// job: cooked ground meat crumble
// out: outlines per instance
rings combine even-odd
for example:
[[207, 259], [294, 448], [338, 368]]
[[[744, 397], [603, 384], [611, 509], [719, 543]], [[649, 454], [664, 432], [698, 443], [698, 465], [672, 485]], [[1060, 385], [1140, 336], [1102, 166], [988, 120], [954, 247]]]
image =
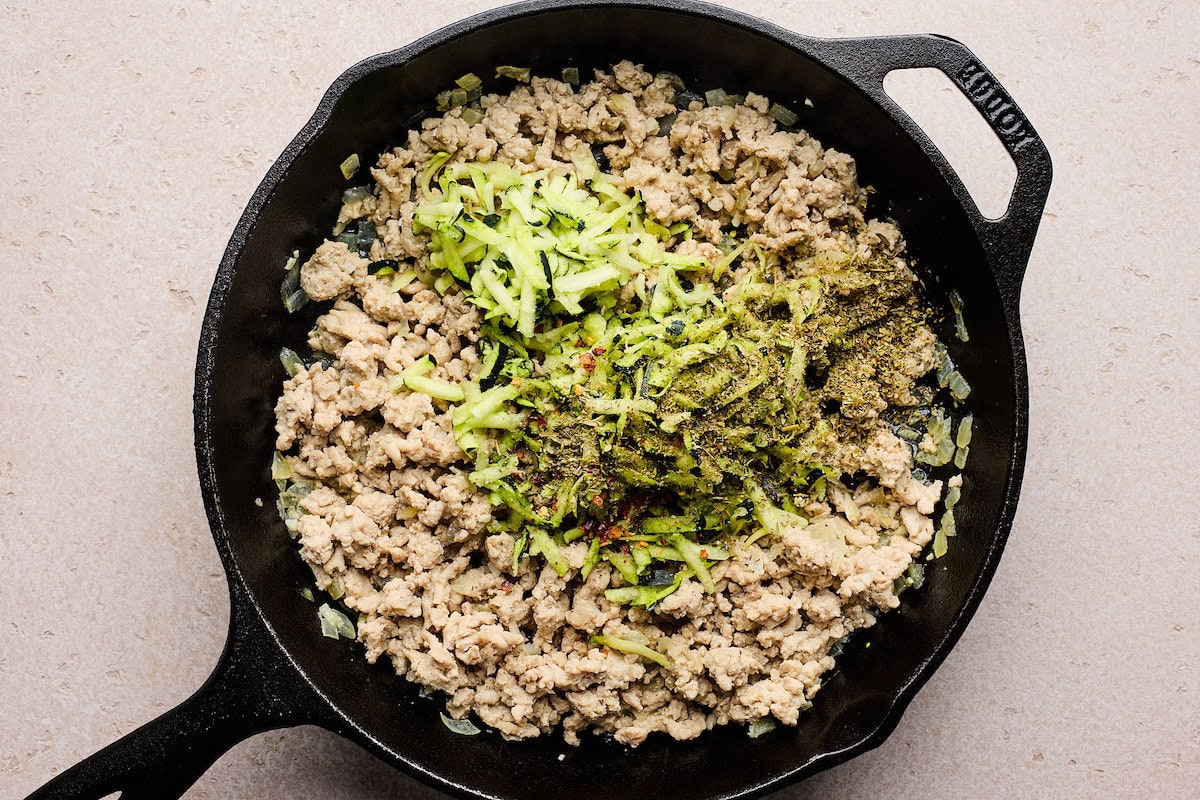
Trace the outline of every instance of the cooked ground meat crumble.
[[[479, 359], [480, 315], [453, 286], [443, 296], [422, 279], [397, 292], [387, 277], [367, 274], [370, 262], [392, 258], [427, 279], [428, 237], [413, 230], [417, 177], [436, 152], [453, 152], [452, 161], [502, 161], [523, 172], [546, 168], [574, 169], [570, 153], [582, 146], [602, 148], [610, 171], [624, 188], [641, 192], [647, 215], [663, 225], [687, 221], [695, 235], [675, 250], [716, 260], [729, 227], [744, 226], [753, 244], [775, 253], [841, 253], [888, 264], [904, 280], [916, 282], [904, 259], [902, 235], [891, 223], [865, 219], [853, 160], [802, 133], [778, 129], [765, 98], [750, 93], [739, 106], [676, 108], [672, 82], [624, 61], [580, 87], [537, 77], [505, 96], [491, 94], [481, 122], [468, 125], [459, 109], [429, 120], [371, 169], [376, 191], [343, 206], [339, 223], [370, 219], [379, 235], [365, 259], [339, 241], [325, 241], [301, 267], [301, 287], [314, 300], [334, 301], [309, 337], [311, 348], [332, 355], [332, 365], [302, 366], [285, 384], [276, 408], [279, 451], [287, 452], [295, 478], [313, 484], [294, 523], [301, 550], [321, 589], [334, 589], [359, 616], [357, 634], [371, 662], [386, 656], [401, 676], [446, 695], [451, 716], [473, 714], [509, 738], [535, 737], [560, 726], [569, 744], [588, 728], [635, 747], [655, 730], [688, 740], [717, 725], [771, 718], [794, 725], [835, 663], [830, 648], [899, 603], [893, 586], [934, 536], [933, 512], [944, 486], [913, 477], [911, 450], [878, 415], [890, 405], [912, 405], [911, 387], [935, 365], [933, 333], [923, 323], [907, 343], [889, 382], [864, 393], [855, 420], [866, 446], [832, 440], [825, 460], [845, 473], [866, 475], [854, 491], [836, 482], [801, 510], [811, 523], [845, 540], [845, 552], [833, 552], [801, 527], [733, 549], [730, 559], [713, 566], [714, 594], [690, 580], [651, 610], [608, 603], [603, 592], [625, 581], [604, 561], [580, 579], [589, 544], [578, 540], [562, 548], [571, 569], [564, 576], [530, 558], [513, 571], [514, 536], [488, 529], [494, 513], [487, 494], [472, 487], [469, 461], [456, 442], [448, 405], [423, 393], [389, 389], [388, 379], [429, 353], [437, 364], [430, 377], [450, 382], [468, 380]], [[669, 669], [589, 642], [597, 634], [651, 642], [670, 662]], [[656, 120], [679, 112], [667, 131]]]

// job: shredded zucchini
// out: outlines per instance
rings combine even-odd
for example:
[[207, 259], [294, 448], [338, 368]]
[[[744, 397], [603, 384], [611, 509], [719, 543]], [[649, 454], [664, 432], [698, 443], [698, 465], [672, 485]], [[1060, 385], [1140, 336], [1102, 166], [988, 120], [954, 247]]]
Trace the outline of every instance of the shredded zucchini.
[[965, 448], [969, 446], [972, 435], [973, 415], [966, 415], [960, 422], [955, 441], [956, 446], [960, 448]]
[[[579, 574], [582, 580], [605, 563], [627, 584], [607, 591], [609, 602], [652, 607], [690, 580], [715, 593], [713, 569], [739, 545], [803, 528], [838, 561], [845, 550], [844, 529], [823, 521], [811, 524], [801, 509], [813, 498], [822, 499], [841, 477], [817, 456], [835, 429], [827, 418], [841, 403], [878, 407], [879, 398], [826, 389], [839, 352], [872, 348], [898, 370], [915, 325], [926, 321], [906, 277], [889, 262], [863, 265], [853, 256], [823, 253], [789, 264], [730, 232], [712, 261], [677, 249], [692, 234], [688, 225], [653, 219], [638, 193], [627, 191], [605, 172], [589, 147], [572, 152], [569, 165], [523, 173], [501, 162], [466, 162], [453, 152], [435, 153], [419, 176], [413, 231], [429, 237], [428, 267], [438, 293], [458, 292], [483, 315], [478, 365], [468, 379], [456, 384], [436, 379], [432, 359], [422, 359], [388, 380], [392, 391], [420, 391], [450, 405], [454, 439], [475, 461], [470, 482], [488, 493], [497, 510], [491, 529], [512, 534], [514, 574], [525, 556], [539, 559], [564, 576], [572, 570], [563, 549], [580, 539], [589, 547]], [[896, 428], [916, 445], [926, 424], [935, 447], [918, 448], [917, 461], [939, 467], [966, 456], [957, 443], [970, 430], [939, 411]], [[941, 349], [938, 381], [960, 403], [971, 389]], [[468, 73], [438, 101], [461, 106], [483, 83]], [[715, 88], [703, 100], [731, 115], [743, 98]], [[400, 265], [374, 261], [368, 271], [408, 285], [417, 275], [399, 275]], [[680, 78], [663, 74], [681, 104], [693, 102]], [[501, 65], [495, 75], [528, 82], [529, 69]], [[781, 125], [796, 124], [796, 113], [776, 104], [770, 114]], [[483, 119], [484, 102], [459, 111], [471, 125]], [[563, 79], [578, 79], [577, 68], [566, 68]]]
[[[727, 557], [731, 537], [756, 537], [807, 523], [788, 499], [774, 500], [760, 489], [779, 472], [795, 476], [788, 491], [823, 493], [826, 480], [838, 477], [811, 458], [829, 425], [812, 419], [820, 398], [809, 396], [805, 381], [812, 360], [812, 320], [828, 301], [823, 274], [839, 274], [846, 264], [828, 255], [798, 266], [795, 278], [777, 274], [769, 256], [733, 241], [718, 264], [671, 250], [688, 233], [687, 226], [664, 226], [646, 217], [639, 198], [610, 183], [588, 149], [578, 150], [571, 170], [520, 173], [502, 164], [459, 163], [439, 154], [426, 169], [414, 221], [431, 236], [431, 265], [439, 281], [452, 282], [484, 316], [480, 366], [460, 392], [407, 377], [402, 384], [453, 402], [453, 430], [460, 447], [478, 459], [470, 479], [505, 510], [494, 524], [515, 536], [514, 570], [524, 552], [550, 561], [557, 549], [540, 534], [523, 533], [526, 522], [551, 533], [566, 519], [591, 540], [596, 522], [664, 536], [630, 552], [618, 539], [604, 539], [593, 551], [586, 572], [604, 559], [636, 590], [613, 594], [623, 602], [650, 605], [662, 590], [640, 591], [639, 583], [655, 563], [682, 563], [707, 592], [715, 591], [710, 564]], [[616, 518], [609, 509], [623, 498], [643, 494], [653, 499], [646, 518], [637, 523]], [[751, 254], [757, 267], [723, 298], [711, 281]], [[754, 515], [741, 505], [743, 484], [759, 488]], [[772, 379], [781, 360], [789, 375], [783, 382]], [[635, 299], [620, 306], [615, 294], [631, 290]]]
[[654, 662], [669, 669], [670, 663], [667, 657], [644, 644], [627, 639], [609, 636], [592, 636], [590, 640], [592, 644], [598, 645], [622, 652], [633, 654]]
[[539, 529], [533, 529], [530, 537], [531, 543], [530, 551], [531, 555], [541, 554], [552, 568], [561, 576], [570, 571], [570, 566], [557, 544], [546, 531]]

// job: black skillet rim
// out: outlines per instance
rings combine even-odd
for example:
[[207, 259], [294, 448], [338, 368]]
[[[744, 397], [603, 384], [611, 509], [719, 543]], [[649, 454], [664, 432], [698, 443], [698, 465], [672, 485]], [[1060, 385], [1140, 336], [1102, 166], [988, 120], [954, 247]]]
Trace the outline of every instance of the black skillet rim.
[[[366, 746], [371, 752], [423, 781], [460, 796], [490, 797], [423, 769], [376, 739], [332, 703], [290, 657], [246, 583], [230, 544], [218, 491], [212, 444], [212, 377], [222, 316], [248, 234], [294, 160], [326, 125], [339, 98], [360, 78], [379, 69], [400, 66], [432, 48], [494, 23], [549, 11], [604, 6], [622, 8], [654, 8], [686, 14], [745, 29], [812, 57], [854, 85], [858, 83], [819, 47], [825, 40], [799, 35], [747, 14], [691, 0], [577, 0], [561, 3], [550, 0], [536, 0], [486, 11], [443, 27], [401, 48], [364, 59], [341, 74], [322, 97], [312, 117], [279, 156], [249, 200], [224, 253], [214, 281], [199, 340], [194, 401], [197, 463], [204, 504], [220, 557], [229, 576], [234, 615], [245, 602], [279, 649], [308, 687], [326, 703], [339, 720], [332, 728]], [[997, 566], [1013, 522], [1027, 445], [1028, 389], [1024, 347], [1020, 330], [1016, 291], [1002, 292], [1014, 370], [1015, 408], [1013, 450], [1008, 464], [1003, 500], [996, 517], [997, 522], [977, 576], [943, 638], [898, 692], [880, 725], [853, 745], [816, 756], [790, 770], [727, 797], [755, 797], [783, 787], [879, 746], [894, 730], [907, 706], [956, 644], [979, 605]], [[956, 174], [919, 127], [906, 116], [884, 109], [921, 147], [973, 221], [981, 219]], [[994, 249], [984, 248], [998, 285], [1005, 279], [993, 258]], [[1021, 261], [1028, 257], [1028, 249], [1009, 256]]]

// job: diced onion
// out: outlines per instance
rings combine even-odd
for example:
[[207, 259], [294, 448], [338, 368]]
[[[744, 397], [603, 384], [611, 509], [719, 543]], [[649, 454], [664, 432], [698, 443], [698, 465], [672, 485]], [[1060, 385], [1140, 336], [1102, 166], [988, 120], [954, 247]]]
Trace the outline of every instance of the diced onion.
[[939, 528], [935, 534], [932, 545], [932, 553], [934, 558], [940, 558], [946, 554], [948, 548], [947, 535], [944, 529]]
[[372, 192], [370, 188], [366, 186], [358, 186], [348, 188], [343, 192], [342, 199], [343, 205], [350, 205], [361, 201], [372, 196]]
[[310, 298], [305, 291], [301, 289], [287, 296], [284, 300], [284, 307], [289, 313], [293, 313], [307, 304]]
[[798, 121], [798, 115], [790, 109], [778, 103], [773, 103], [768, 110], [767, 114], [782, 125], [786, 127], [794, 126]]
[[954, 466], [960, 470], [965, 468], [968, 456], [969, 456], [969, 447], [957, 448], [954, 458]]
[[732, 102], [728, 94], [720, 87], [715, 89], [707, 90], [704, 94], [706, 103], [711, 107], [718, 107], [731, 106]]
[[465, 91], [469, 91], [478, 88], [482, 85], [482, 81], [478, 76], [473, 73], [468, 73], [455, 80], [456, 85]]
[[944, 501], [944, 503], [947, 509], [953, 508], [958, 502], [961, 496], [961, 492], [960, 488], [955, 486], [950, 488], [947, 492]]
[[449, 716], [444, 713], [440, 713], [441, 720], [447, 729], [458, 735], [471, 736], [481, 733], [481, 730], [468, 719], [455, 719]]
[[920, 589], [923, 585], [925, 581], [925, 569], [924, 565], [915, 561], [909, 565], [908, 571], [908, 575], [911, 587], [915, 589]]
[[952, 509], [947, 508], [942, 517], [941, 522], [941, 529], [944, 530], [947, 536], [954, 536], [957, 534], [955, 518]]
[[968, 447], [971, 441], [972, 433], [973, 415], [966, 415], [960, 422], [955, 441], [957, 447], [962, 448]]
[[327, 604], [322, 604], [318, 610], [318, 615], [321, 625], [322, 635], [331, 638], [345, 638], [354, 639], [356, 635], [354, 625], [345, 614]]
[[273, 455], [271, 471], [272, 479], [279, 481], [285, 481], [294, 475], [290, 462], [282, 453], [276, 451]]
[[950, 390], [952, 397], [958, 401], [963, 401], [970, 395], [971, 388], [961, 373], [956, 370], [949, 374], [947, 381], [947, 386]]
[[955, 289], [949, 292], [948, 298], [955, 315], [956, 335], [959, 340], [965, 343], [969, 341], [969, 337], [962, 312], [963, 306], [963, 302], [961, 296]]
[[748, 736], [753, 739], [775, 730], [778, 726], [774, 719], [767, 717], [752, 720], [748, 727]]
[[299, 355], [289, 348], [284, 347], [280, 349], [279, 358], [288, 376], [291, 377], [295, 376], [300, 368], [304, 366], [303, 362]]
[[525, 83], [529, 83], [531, 74], [530, 68], [526, 67], [519, 67], [504, 65], [502, 66], [497, 66], [495, 70], [496, 77], [507, 77]]
[[686, 90], [686, 85], [682, 78], [674, 73], [665, 71], [657, 73], [656, 79], [665, 81], [678, 92]]

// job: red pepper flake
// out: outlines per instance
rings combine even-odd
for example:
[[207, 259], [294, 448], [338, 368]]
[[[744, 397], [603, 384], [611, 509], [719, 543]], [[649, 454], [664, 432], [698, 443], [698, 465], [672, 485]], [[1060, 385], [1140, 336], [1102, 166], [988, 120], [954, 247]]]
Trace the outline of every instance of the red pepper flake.
[[513, 590], [513, 585], [509, 581], [505, 580], [501, 586], [502, 591], [506, 594], [511, 594]]
[[708, 552], [707, 548], [701, 548], [699, 551], [700, 556], [703, 558], [707, 559], [708, 557]]
[[579, 357], [580, 365], [587, 371], [592, 371], [595, 369], [596, 365], [595, 357], [589, 352], [581, 353]]
[[598, 345], [591, 350], [594, 355], [599, 356], [606, 354], [606, 348], [602, 346]]

